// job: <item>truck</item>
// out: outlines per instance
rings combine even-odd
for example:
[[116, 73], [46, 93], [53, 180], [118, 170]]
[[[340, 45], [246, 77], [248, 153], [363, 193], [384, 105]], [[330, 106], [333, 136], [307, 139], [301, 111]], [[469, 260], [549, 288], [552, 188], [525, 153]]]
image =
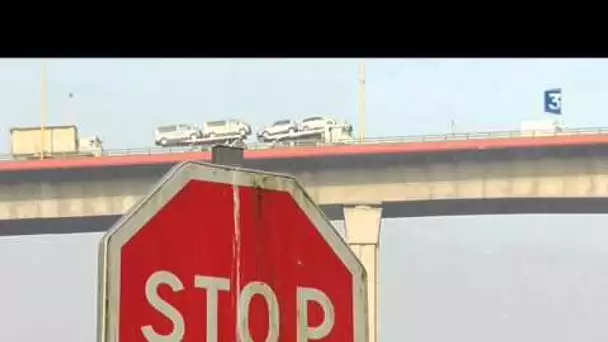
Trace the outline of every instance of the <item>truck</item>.
[[271, 147], [290, 146], [315, 146], [333, 144], [343, 144], [353, 140], [352, 132], [353, 130], [352, 125], [347, 123], [342, 123], [326, 127], [322, 130], [299, 131], [295, 132], [276, 135], [271, 138], [260, 138], [261, 142], [271, 143]]
[[246, 146], [245, 141], [247, 136], [240, 133], [236, 133], [227, 135], [215, 136], [197, 137], [193, 136], [187, 139], [172, 142], [171, 147], [189, 147], [192, 151], [197, 150], [206, 150], [211, 148], [212, 146], [220, 144], [220, 145], [239, 146]]
[[12, 159], [21, 160], [47, 158], [58, 158], [81, 157], [86, 156], [93, 157], [100, 156], [104, 153], [101, 139], [95, 136], [79, 138], [77, 125], [58, 125], [56, 126], [38, 127], [15, 127], [10, 129], [11, 151]]
[[523, 121], [520, 126], [520, 132], [522, 136], [541, 136], [554, 135], [563, 132], [565, 127], [562, 123], [556, 120], [529, 120], [527, 121]]

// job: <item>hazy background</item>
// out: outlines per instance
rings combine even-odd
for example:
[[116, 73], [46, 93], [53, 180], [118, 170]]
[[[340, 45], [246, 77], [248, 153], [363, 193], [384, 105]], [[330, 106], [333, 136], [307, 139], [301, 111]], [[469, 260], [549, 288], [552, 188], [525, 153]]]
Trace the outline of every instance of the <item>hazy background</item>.
[[[513, 216], [495, 216], [385, 220], [382, 230], [380, 272], [380, 339], [384, 342], [505, 342], [572, 341], [605, 342], [608, 338], [608, 221], [601, 216]], [[152, 146], [152, 129], [161, 123], [194, 123], [227, 117], [242, 118], [257, 127], [281, 118], [296, 118], [312, 114], [327, 114], [350, 120], [357, 130], [357, 61], [351, 60], [64, 60], [48, 62], [49, 84], [49, 124], [77, 123], [84, 134], [100, 134], [108, 148]], [[456, 131], [517, 130], [521, 120], [543, 117], [542, 92], [548, 87], [563, 87], [564, 121], [570, 126], [608, 126], [603, 104], [608, 94], [608, 62], [604, 60], [415, 60], [395, 59], [368, 61], [368, 136], [444, 133], [450, 129], [450, 119], [456, 122]], [[96, 262], [99, 233], [63, 236], [0, 237], [0, 341], [23, 342], [51, 341], [78, 342], [95, 340]], [[7, 153], [9, 126], [40, 124], [40, 60], [0, 60], [0, 137], [0, 151]]]

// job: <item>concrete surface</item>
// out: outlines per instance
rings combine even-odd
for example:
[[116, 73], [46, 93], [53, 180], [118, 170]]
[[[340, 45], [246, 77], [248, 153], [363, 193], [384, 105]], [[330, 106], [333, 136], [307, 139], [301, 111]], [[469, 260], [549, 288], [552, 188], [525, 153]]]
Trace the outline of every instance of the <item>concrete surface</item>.
[[[315, 164], [298, 166], [290, 163], [265, 170], [290, 173], [296, 176], [305, 186], [313, 198], [322, 206], [334, 211], [344, 204], [381, 203], [385, 206], [433, 201], [508, 199], [514, 200], [556, 198], [608, 198], [608, 156], [591, 156], [580, 153], [565, 156], [546, 154], [537, 156], [480, 152], [476, 155], [468, 154], [406, 158], [395, 158], [365, 163], [358, 162], [332, 165]], [[150, 167], [128, 170], [114, 169], [45, 171], [38, 173], [26, 173], [0, 174], [0, 220], [92, 216], [120, 215], [147, 192], [150, 188], [170, 166], [161, 167]], [[435, 214], [427, 211], [426, 216]]]

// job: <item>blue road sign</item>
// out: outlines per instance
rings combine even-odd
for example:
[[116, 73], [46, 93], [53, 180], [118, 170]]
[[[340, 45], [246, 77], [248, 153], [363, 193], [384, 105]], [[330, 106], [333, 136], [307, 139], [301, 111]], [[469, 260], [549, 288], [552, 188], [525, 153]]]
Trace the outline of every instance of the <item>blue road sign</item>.
[[555, 88], [553, 89], [549, 89], [544, 91], [544, 108], [545, 112], [550, 114], [557, 115], [562, 115], [562, 92], [561, 88]]

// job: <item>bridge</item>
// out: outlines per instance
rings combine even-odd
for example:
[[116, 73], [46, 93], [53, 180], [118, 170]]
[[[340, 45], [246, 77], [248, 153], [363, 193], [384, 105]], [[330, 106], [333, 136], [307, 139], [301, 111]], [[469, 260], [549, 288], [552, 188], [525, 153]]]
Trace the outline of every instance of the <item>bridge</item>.
[[[375, 294], [378, 247], [381, 219], [392, 217], [526, 213], [604, 213], [608, 211], [608, 129], [571, 131], [552, 136], [524, 137], [507, 134], [427, 137], [400, 141], [371, 140], [354, 144], [308, 147], [246, 150], [244, 167], [291, 174], [299, 179], [331, 220], [345, 220], [346, 239], [368, 270], [370, 293]], [[181, 150], [170, 153], [151, 150], [111, 153], [107, 157], [0, 162], [0, 235], [102, 231], [108, 228], [172, 166], [184, 160], [210, 161], [210, 153]], [[375, 325], [376, 297], [370, 296], [371, 325]]]

